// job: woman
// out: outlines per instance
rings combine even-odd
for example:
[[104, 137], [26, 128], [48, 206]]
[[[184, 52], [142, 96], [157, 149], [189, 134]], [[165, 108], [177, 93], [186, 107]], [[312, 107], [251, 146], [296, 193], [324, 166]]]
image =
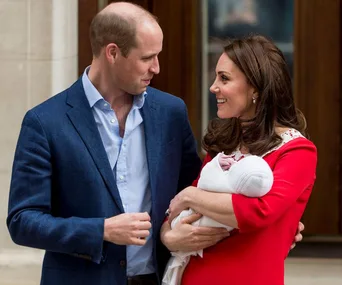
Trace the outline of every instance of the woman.
[[[317, 152], [313, 143], [305, 138], [305, 118], [295, 107], [293, 98], [290, 75], [282, 53], [273, 43], [261, 36], [251, 36], [246, 38], [233, 40], [225, 47], [216, 67], [216, 79], [209, 90], [216, 95], [218, 109], [217, 114], [219, 118], [212, 121], [203, 140], [203, 145], [207, 153], [203, 165], [207, 164], [218, 152], [223, 152], [237, 161], [249, 155], [257, 155], [263, 157], [273, 171], [274, 181], [272, 188], [266, 195], [260, 198], [250, 198], [239, 194], [217, 193], [206, 191], [196, 188], [197, 182], [180, 192], [170, 203], [170, 221], [184, 209], [190, 208], [223, 224], [236, 228], [235, 232], [215, 245], [204, 250], [203, 257], [192, 257], [184, 272], [182, 280], [183, 285], [221, 284], [254, 285], [277, 285], [284, 284], [284, 262], [296, 232], [297, 226], [307, 204], [315, 179]], [[172, 231], [166, 222], [162, 227], [161, 239], [168, 248], [174, 251], [177, 247], [170, 237]]]

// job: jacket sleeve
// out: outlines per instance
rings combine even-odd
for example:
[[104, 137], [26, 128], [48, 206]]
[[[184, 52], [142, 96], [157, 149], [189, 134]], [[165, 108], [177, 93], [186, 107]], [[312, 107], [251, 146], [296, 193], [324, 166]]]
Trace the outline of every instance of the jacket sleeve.
[[53, 169], [51, 153], [47, 137], [41, 124], [37, 116], [33, 111], [29, 111], [24, 118], [16, 149], [13, 166], [10, 189], [7, 224], [12, 240], [17, 244], [46, 250], [56, 252], [69, 254], [91, 260], [97, 263], [101, 263], [103, 244], [104, 218], [87, 218], [73, 217], [65, 218], [53, 216], [51, 212], [52, 188], [52, 178], [55, 173]]
[[305, 139], [300, 139], [288, 143], [288, 146], [284, 147], [277, 160], [273, 169], [274, 181], [272, 188], [265, 196], [257, 198], [252, 198], [237, 194], [232, 194], [232, 200], [234, 212], [237, 219], [238, 225], [240, 232], [246, 232], [255, 230], [259, 228], [266, 227], [273, 223], [285, 213], [301, 196], [305, 190], [311, 191], [315, 178], [317, 159], [317, 151], [315, 146], [309, 141]]

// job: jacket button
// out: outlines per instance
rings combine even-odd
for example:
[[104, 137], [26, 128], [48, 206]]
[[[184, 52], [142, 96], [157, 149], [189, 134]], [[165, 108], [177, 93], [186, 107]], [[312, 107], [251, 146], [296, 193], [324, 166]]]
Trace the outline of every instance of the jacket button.
[[126, 265], [126, 261], [125, 260], [121, 260], [120, 262], [120, 266], [123, 267], [127, 266]]

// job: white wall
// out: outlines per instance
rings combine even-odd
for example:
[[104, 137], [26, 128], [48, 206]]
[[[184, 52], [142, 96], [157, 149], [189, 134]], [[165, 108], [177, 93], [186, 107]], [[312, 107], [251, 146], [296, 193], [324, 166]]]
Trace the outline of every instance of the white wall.
[[27, 110], [66, 88], [77, 79], [78, 7], [78, 0], [0, 0], [0, 128], [1, 132], [0, 145], [0, 283], [5, 285], [14, 284], [37, 284], [40, 275], [41, 251], [24, 248], [13, 244], [9, 236], [5, 221], [7, 214], [7, 207], [10, 177], [13, 157], [22, 119]]

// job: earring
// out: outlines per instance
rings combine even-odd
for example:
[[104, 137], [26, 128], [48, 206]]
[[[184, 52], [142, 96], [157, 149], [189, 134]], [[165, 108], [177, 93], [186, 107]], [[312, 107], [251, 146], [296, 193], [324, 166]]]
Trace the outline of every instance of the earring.
[[256, 98], [253, 97], [252, 100], [253, 104], [256, 104]]

